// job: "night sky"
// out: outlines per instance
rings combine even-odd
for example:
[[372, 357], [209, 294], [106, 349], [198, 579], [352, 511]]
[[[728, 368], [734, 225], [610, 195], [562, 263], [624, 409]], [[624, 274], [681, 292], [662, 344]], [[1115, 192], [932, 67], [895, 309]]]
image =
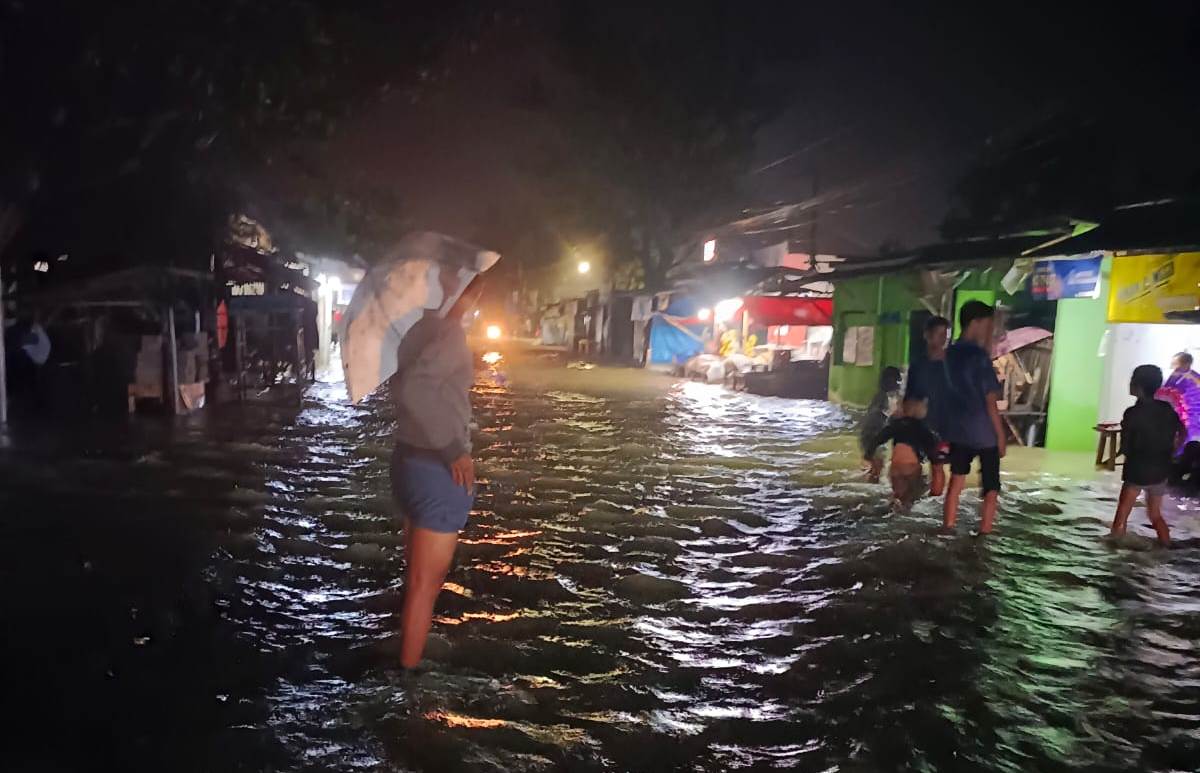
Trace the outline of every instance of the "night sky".
[[[309, 239], [278, 213], [321, 195], [348, 201], [366, 191], [400, 203], [374, 219], [403, 227], [441, 230], [484, 243], [530, 266], [562, 252], [571, 240], [632, 229], [605, 213], [588, 224], [571, 223], [572, 215], [603, 210], [605, 196], [656, 199], [653, 183], [676, 172], [669, 163], [639, 177], [638, 155], [689, 148], [696, 138], [671, 144], [680, 122], [657, 121], [655, 92], [631, 95], [587, 70], [628, 39], [646, 60], [628, 69], [661, 89], [663, 115], [691, 111], [713, 70], [689, 78], [685, 53], [708, 52], [713, 28], [736, 27], [735, 43], [712, 56], [719, 61], [764, 60], [746, 68], [746, 90], [771, 117], [757, 126], [750, 159], [737, 155], [735, 177], [689, 168], [664, 197], [682, 192], [655, 231], [675, 239], [784, 204], [818, 201], [802, 219], [756, 237], [763, 243], [792, 239], [800, 250], [860, 257], [928, 244], [962, 198], [954, 195], [965, 173], [1017, 140], [1056, 134], [1070, 138], [1088, 123], [1110, 133], [1103, 143], [1078, 142], [1071, 163], [1033, 167], [1002, 180], [1011, 199], [1027, 183], [1112, 189], [1092, 199], [1108, 207], [1136, 198], [1200, 193], [1200, 145], [1193, 139], [1200, 114], [1195, 85], [1200, 63], [1200, 4], [1183, 0], [1120, 5], [1098, 3], [826, 2], [554, 2], [403, 4], [363, 0], [363, 17], [325, 0], [288, 3], [185, 0], [105, 11], [80, 0], [47, 0], [47, 5], [1, 4], [0, 30], [3, 91], [14, 118], [1, 133], [10, 150], [0, 185], [24, 216], [25, 229], [5, 254], [122, 255], [128, 262], [207, 262], [214, 225], [239, 208], [262, 220], [294, 251], [369, 253], [389, 239]], [[325, 36], [311, 34], [300, 14], [280, 15], [284, 7], [319, 9], [326, 28], [376, 15], [388, 21]], [[1070, 190], [1039, 200], [1037, 216], [1082, 215]], [[645, 142], [623, 156], [618, 137], [625, 114]], [[607, 90], [603, 112], [575, 119], [574, 107]], [[566, 24], [583, 8], [596, 13], [607, 28]], [[125, 21], [156, 13], [153, 36]], [[600, 186], [586, 183], [589, 161], [605, 167]], [[187, 65], [170, 72], [181, 51]], [[320, 115], [310, 126], [308, 101]]]
[[[794, 32], [794, 43], [801, 56], [780, 96], [781, 115], [759, 134], [754, 171], [745, 178], [746, 202], [761, 206], [805, 199], [814, 189], [828, 199], [819, 219], [818, 251], [856, 255], [873, 254], [886, 242], [910, 247], [936, 240], [955, 180], [985, 144], [1016, 136], [1041, 122], [1072, 121], [1084, 116], [1130, 124], [1131, 144], [1156, 136], [1170, 144], [1190, 144], [1190, 126], [1194, 126], [1198, 42], [1197, 5], [1189, 2], [1142, 3], [1132, 8], [1071, 3], [794, 3], [776, 17], [781, 26]], [[523, 86], [531, 75], [554, 78], [553, 35], [533, 12], [520, 25], [499, 25], [469, 50], [451, 50], [442, 64], [444, 78], [415, 104], [396, 100], [366, 116], [337, 142], [331, 157], [348, 168], [369, 168], [371, 177], [403, 189], [406, 213], [422, 224], [503, 242], [538, 220], [526, 168], [545, 128], [520, 104]], [[782, 233], [806, 245], [810, 229]]]

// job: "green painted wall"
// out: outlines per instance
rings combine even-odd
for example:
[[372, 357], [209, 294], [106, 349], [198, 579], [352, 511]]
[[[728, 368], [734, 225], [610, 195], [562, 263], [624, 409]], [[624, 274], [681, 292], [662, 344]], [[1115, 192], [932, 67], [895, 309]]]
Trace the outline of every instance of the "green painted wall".
[[[834, 286], [834, 314], [833, 357], [830, 372], [829, 392], [831, 401], [862, 407], [868, 404], [878, 387], [880, 372], [884, 366], [893, 365], [903, 368], [908, 362], [909, 315], [914, 310], [922, 308], [918, 298], [920, 292], [918, 276], [911, 272], [844, 280]], [[876, 325], [872, 364], [868, 366], [845, 364], [841, 359], [845, 331], [849, 326]]]
[[[830, 372], [829, 394], [832, 401], [860, 407], [867, 404], [877, 389], [879, 374], [885, 365], [907, 366], [908, 362], [910, 313], [922, 309], [918, 273], [913, 271], [874, 277], [838, 281], [834, 293], [834, 354]], [[1056, 322], [1046, 446], [1051, 449], [1085, 451], [1095, 448], [1096, 438], [1093, 428], [1097, 419], [1104, 360], [1097, 355], [1106, 324], [1110, 263], [1107, 258], [1103, 270], [1103, 282], [1098, 299], [1072, 299], [1058, 303]], [[958, 335], [958, 311], [967, 300], [976, 299], [992, 304], [998, 301], [1012, 305], [1013, 299], [999, 284], [1011, 261], [996, 261], [991, 269], [974, 268], [955, 291], [954, 328]], [[876, 324], [874, 359], [871, 366], [846, 365], [840, 361], [846, 327]]]
[[[920, 301], [921, 289], [918, 270], [910, 270], [883, 275], [836, 281], [834, 295], [834, 315], [833, 358], [830, 371], [829, 394], [832, 401], [855, 406], [865, 406], [875, 393], [882, 368], [890, 364], [902, 368], [908, 365], [911, 313], [925, 308]], [[1011, 298], [1000, 288], [1000, 280], [1011, 265], [1011, 261], [995, 261], [990, 264], [973, 267], [959, 286], [956, 296], [962, 296], [962, 302], [974, 296], [991, 303]], [[841, 362], [842, 345], [846, 328], [857, 325], [876, 325], [874, 358], [871, 366], [848, 365]]]
[[960, 309], [968, 300], [979, 300], [993, 306], [998, 302], [1012, 306], [1013, 296], [1007, 293], [1001, 285], [1001, 281], [1013, 262], [1008, 259], [988, 262], [971, 266], [966, 277], [956, 288], [952, 321], [953, 338], [957, 338], [961, 331], [958, 319]]
[[1097, 435], [1093, 428], [1098, 420], [1098, 412], [1105, 359], [1099, 356], [1099, 349], [1107, 324], [1107, 307], [1111, 258], [1106, 258], [1102, 267], [1102, 283], [1097, 299], [1071, 299], [1058, 302], [1057, 309], [1045, 447], [1050, 450], [1093, 451], [1097, 443]]

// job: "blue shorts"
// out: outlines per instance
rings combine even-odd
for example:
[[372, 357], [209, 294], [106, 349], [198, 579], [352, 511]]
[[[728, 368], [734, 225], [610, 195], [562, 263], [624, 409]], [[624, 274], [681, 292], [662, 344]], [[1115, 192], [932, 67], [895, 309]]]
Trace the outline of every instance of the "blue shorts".
[[392, 453], [391, 478], [393, 496], [404, 517], [417, 527], [440, 533], [456, 533], [465, 527], [474, 499], [473, 495], [455, 482], [448, 467], [436, 457], [397, 453]]

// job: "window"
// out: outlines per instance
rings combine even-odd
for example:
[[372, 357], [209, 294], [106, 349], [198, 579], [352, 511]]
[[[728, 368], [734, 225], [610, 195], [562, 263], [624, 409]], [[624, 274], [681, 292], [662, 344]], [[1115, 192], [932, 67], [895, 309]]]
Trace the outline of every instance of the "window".
[[875, 330], [874, 326], [867, 326], [846, 327], [841, 349], [841, 358], [843, 363], [861, 366], [869, 366], [873, 364], [874, 337]]

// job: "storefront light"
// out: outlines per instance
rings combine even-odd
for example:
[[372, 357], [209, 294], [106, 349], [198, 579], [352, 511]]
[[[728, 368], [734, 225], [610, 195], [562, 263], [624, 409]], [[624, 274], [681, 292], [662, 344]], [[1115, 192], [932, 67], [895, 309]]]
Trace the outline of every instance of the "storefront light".
[[714, 306], [714, 316], [716, 322], [723, 323], [732, 320], [736, 315], [742, 306], [742, 298], [731, 298], [720, 301]]

